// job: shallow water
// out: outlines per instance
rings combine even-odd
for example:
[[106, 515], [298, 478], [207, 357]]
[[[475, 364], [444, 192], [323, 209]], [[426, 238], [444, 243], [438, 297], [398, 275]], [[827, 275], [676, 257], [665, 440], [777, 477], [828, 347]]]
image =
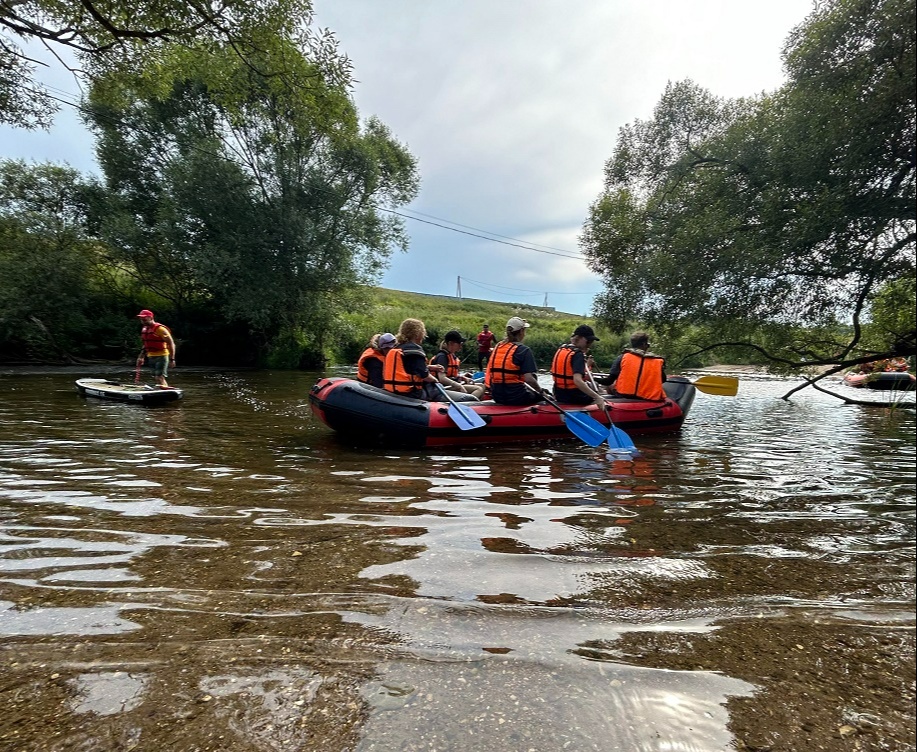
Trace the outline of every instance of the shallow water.
[[310, 415], [307, 395], [316, 373], [176, 371], [185, 400], [153, 408], [78, 397], [73, 379], [106, 373], [49, 370], [0, 374], [0, 704], [0, 749], [299, 750], [588, 750], [913, 749], [915, 470], [915, 412], [846, 406], [810, 390], [782, 402], [793, 381], [744, 378], [737, 398], [700, 394], [680, 435], [635, 438], [640, 456], [622, 459], [572, 441], [428, 451], [365, 450], [346, 446]]

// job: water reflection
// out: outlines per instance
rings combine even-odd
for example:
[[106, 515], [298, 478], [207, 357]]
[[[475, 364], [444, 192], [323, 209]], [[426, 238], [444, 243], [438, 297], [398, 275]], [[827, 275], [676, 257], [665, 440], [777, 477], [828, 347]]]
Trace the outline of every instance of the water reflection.
[[[625, 457], [568, 442], [427, 452], [355, 451], [308, 418], [308, 375], [266, 373], [185, 375], [186, 400], [153, 410], [77, 398], [66, 377], [34, 376], [0, 408], [0, 634], [17, 656], [0, 700], [26, 696], [5, 688], [29, 686], [30, 703], [10, 703], [23, 749], [41, 749], [51, 730], [66, 728], [75, 745], [129, 746], [144, 738], [171, 749], [190, 739], [202, 749], [221, 736], [221, 749], [414, 749], [725, 750], [734, 747], [740, 698], [752, 698], [774, 679], [764, 668], [746, 682], [748, 661], [726, 661], [745, 647], [762, 656], [771, 646], [743, 627], [768, 621], [805, 630], [806, 651], [825, 642], [816, 631], [827, 625], [888, 630], [913, 627], [913, 414], [877, 415], [839, 407], [819, 396], [789, 404], [776, 400], [786, 384], [761, 382], [732, 399], [699, 397], [686, 429], [676, 436], [638, 437], [639, 456]], [[707, 664], [690, 646], [715, 643]], [[818, 672], [825, 656], [815, 655], [799, 673]], [[667, 649], [650, 649], [662, 637]]]

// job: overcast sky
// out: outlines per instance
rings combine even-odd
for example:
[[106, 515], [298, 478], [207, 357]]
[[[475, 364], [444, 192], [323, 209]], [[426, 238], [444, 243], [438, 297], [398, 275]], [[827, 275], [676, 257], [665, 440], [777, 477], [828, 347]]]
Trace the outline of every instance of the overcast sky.
[[[812, 0], [452, 0], [315, 0], [317, 25], [331, 29], [354, 64], [354, 99], [362, 117], [378, 116], [418, 160], [422, 190], [406, 212], [427, 221], [406, 220], [412, 244], [407, 254], [396, 253], [380, 285], [398, 289], [455, 296], [459, 276], [463, 297], [548, 305], [571, 313], [587, 314], [600, 283], [579, 259], [578, 237], [589, 206], [601, 189], [604, 162], [612, 155], [618, 128], [637, 119], [648, 119], [668, 82], [690, 79], [719, 96], [736, 97], [772, 90], [784, 82], [780, 53], [787, 35], [812, 10]], [[8, 157], [66, 162], [83, 171], [95, 170], [90, 142], [72, 112], [64, 112], [50, 135], [0, 128], [0, 154]], [[466, 233], [501, 236], [504, 241], [550, 250], [544, 253], [479, 238]], [[48, 79], [63, 91], [77, 92], [75, 83], [62, 74]], [[428, 222], [449, 225], [465, 232], [443, 229]]]

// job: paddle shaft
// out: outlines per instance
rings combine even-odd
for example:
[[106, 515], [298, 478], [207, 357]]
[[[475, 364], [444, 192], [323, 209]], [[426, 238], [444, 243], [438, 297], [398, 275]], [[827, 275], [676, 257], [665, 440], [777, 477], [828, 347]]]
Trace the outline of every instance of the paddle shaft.
[[437, 381], [435, 384], [455, 411], [459, 414], [466, 425], [461, 425], [450, 411], [449, 415], [459, 428], [466, 430], [482, 427], [487, 423], [475, 411], [454, 401], [442, 384]]
[[[609, 431], [608, 442], [611, 447], [628, 450], [636, 448], [629, 435], [621, 429], [614, 425], [607, 402], [603, 398], [603, 409], [608, 421], [609, 427]], [[599, 393], [598, 387], [593, 376], [592, 372], [587, 370], [587, 372], [592, 389], [597, 393]]]
[[607, 440], [609, 435], [608, 430], [592, 417], [584, 414], [567, 411], [558, 404], [552, 395], [546, 391], [536, 389], [529, 384], [525, 383], [526, 388], [542, 397], [547, 402], [565, 416], [565, 424], [568, 429], [585, 443], [596, 448]]
[[722, 396], [736, 396], [738, 389], [739, 380], [733, 377], [719, 376], [707, 375], [709, 376], [702, 376], [695, 380], [690, 382], [695, 388], [704, 393]]

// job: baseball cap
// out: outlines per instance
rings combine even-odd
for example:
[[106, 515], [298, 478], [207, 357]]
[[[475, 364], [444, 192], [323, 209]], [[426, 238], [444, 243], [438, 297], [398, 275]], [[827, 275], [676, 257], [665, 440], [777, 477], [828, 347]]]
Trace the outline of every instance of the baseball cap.
[[520, 330], [524, 328], [529, 328], [530, 324], [524, 320], [518, 317], [511, 317], [507, 323], [507, 329], [515, 332]]
[[396, 337], [391, 333], [386, 332], [380, 335], [378, 342], [379, 347], [389, 347], [393, 346], [396, 342]]
[[149, 317], [154, 318], [154, 316], [153, 312], [147, 309], [142, 309], [138, 315], [137, 313], [137, 317]]
[[573, 336], [583, 337], [590, 341], [600, 341], [598, 337], [596, 337], [593, 328], [587, 325], [580, 325], [573, 331]]
[[455, 342], [462, 343], [466, 341], [459, 331], [455, 330], [451, 330], [444, 335], [444, 341], [449, 342]]

